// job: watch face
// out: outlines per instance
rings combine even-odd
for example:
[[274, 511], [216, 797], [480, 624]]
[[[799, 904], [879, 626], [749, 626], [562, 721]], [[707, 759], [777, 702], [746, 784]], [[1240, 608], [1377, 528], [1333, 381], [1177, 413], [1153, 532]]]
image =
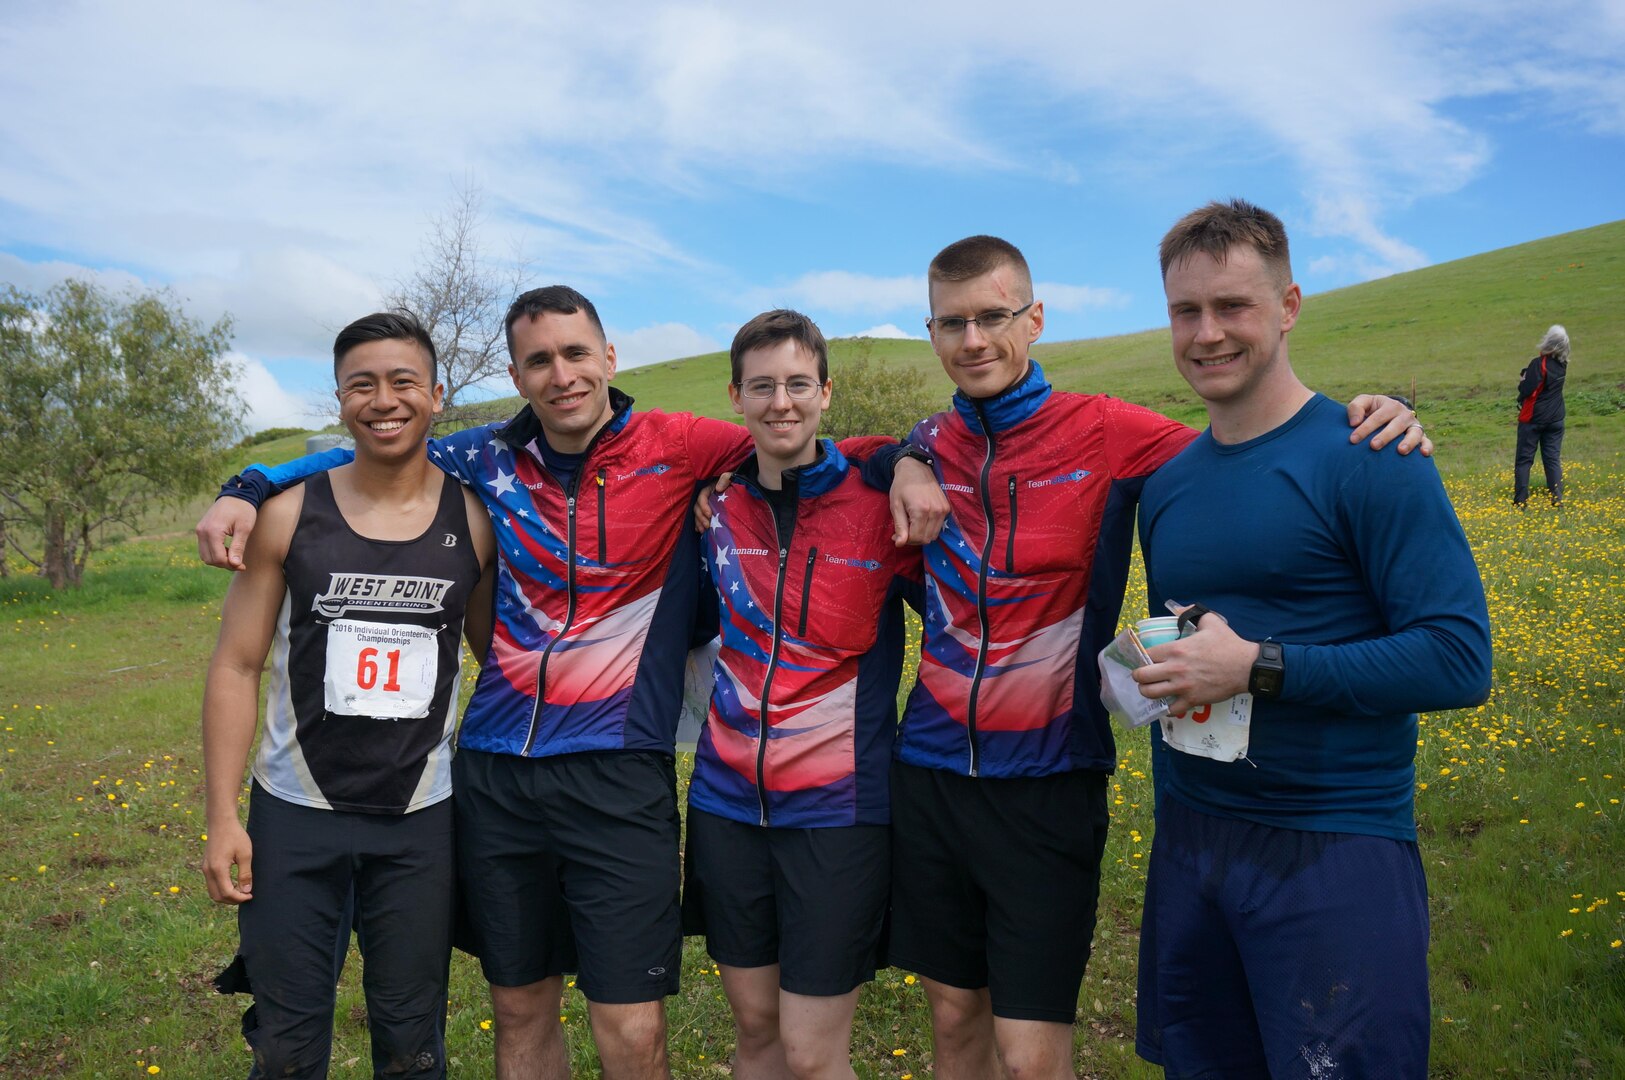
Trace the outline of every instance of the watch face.
[[1282, 688], [1284, 670], [1282, 649], [1276, 643], [1264, 643], [1260, 648], [1260, 655], [1250, 674], [1249, 689], [1253, 694], [1263, 697], [1272, 697], [1278, 694]]

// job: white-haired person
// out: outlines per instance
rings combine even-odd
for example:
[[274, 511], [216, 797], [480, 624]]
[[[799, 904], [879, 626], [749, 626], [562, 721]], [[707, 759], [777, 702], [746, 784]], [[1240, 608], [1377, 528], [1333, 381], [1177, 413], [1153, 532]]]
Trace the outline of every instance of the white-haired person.
[[1518, 390], [1519, 408], [1514, 470], [1515, 478], [1514, 506], [1524, 508], [1528, 500], [1530, 472], [1538, 445], [1551, 502], [1554, 507], [1562, 505], [1563, 483], [1560, 454], [1565, 422], [1564, 386], [1570, 353], [1570, 338], [1562, 325], [1552, 325], [1539, 345], [1539, 354], [1523, 369]]

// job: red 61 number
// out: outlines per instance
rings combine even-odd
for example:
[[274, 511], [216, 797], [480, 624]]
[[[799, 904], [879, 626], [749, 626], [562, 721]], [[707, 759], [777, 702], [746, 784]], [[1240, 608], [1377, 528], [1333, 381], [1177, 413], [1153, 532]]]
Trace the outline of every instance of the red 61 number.
[[[375, 658], [380, 654], [377, 649], [369, 647], [362, 650], [359, 655], [356, 682], [361, 690], [372, 690], [376, 684], [380, 672]], [[384, 654], [388, 662], [387, 678], [381, 689], [388, 692], [398, 692], [401, 688], [398, 679], [398, 670], [401, 650], [397, 649]]]

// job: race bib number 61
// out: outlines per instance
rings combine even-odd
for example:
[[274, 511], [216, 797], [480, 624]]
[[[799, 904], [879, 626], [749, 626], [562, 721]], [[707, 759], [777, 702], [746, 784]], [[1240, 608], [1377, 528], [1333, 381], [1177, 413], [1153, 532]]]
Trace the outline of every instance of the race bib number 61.
[[329, 713], [400, 719], [427, 717], [434, 694], [438, 661], [437, 632], [426, 627], [339, 619], [328, 626], [324, 705]]

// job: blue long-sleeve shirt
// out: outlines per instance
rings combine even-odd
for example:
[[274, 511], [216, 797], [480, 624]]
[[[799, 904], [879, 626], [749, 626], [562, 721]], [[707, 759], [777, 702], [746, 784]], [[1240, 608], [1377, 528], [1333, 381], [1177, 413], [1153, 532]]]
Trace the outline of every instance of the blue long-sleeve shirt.
[[1279, 699], [1254, 701], [1248, 759], [1224, 764], [1169, 749], [1153, 734], [1159, 793], [1205, 812], [1309, 831], [1351, 832], [1415, 840], [1413, 801], [1417, 712], [1478, 705], [1490, 692], [1490, 633], [1482, 580], [1433, 462], [1349, 444], [1344, 409], [1318, 394], [1286, 424], [1251, 441], [1223, 446], [1205, 432], [1146, 482], [1139, 525], [1152, 609], [1160, 615], [1165, 599], [1202, 603], [1223, 615], [1242, 638], [1283, 642], [1285, 681]]

